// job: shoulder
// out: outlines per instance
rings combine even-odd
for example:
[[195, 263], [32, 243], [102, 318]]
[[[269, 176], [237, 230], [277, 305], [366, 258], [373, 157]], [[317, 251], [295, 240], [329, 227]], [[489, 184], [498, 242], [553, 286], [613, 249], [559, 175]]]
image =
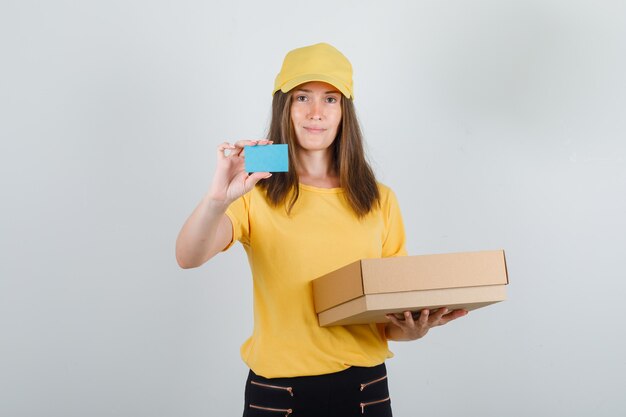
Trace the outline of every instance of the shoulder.
[[391, 200], [389, 199], [394, 199], [395, 201], [396, 197], [394, 191], [388, 186], [380, 182], [377, 182], [378, 189], [380, 194], [380, 198], [381, 202], [385, 202]]
[[257, 185], [248, 192], [241, 197], [241, 198], [245, 200], [247, 205], [266, 201], [266, 191], [262, 188]]
[[381, 195], [384, 193], [388, 193], [393, 192], [390, 187], [382, 183], [377, 181], [376, 183], [380, 193], [381, 191]]
[[398, 199], [394, 191], [388, 186], [382, 183], [376, 182], [378, 187], [380, 196], [380, 207], [384, 213], [390, 213], [395, 212], [399, 210], [399, 204]]

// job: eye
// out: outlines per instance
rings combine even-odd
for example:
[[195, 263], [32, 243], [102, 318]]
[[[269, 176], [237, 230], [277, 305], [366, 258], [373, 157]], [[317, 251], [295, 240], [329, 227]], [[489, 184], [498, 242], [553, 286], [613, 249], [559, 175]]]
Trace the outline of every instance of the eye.
[[307, 99], [308, 98], [304, 95], [297, 95], [296, 97], [296, 101], [303, 102], [305, 102]]
[[336, 97], [327, 97], [326, 100], [327, 103], [337, 103], [337, 101], [338, 101]]

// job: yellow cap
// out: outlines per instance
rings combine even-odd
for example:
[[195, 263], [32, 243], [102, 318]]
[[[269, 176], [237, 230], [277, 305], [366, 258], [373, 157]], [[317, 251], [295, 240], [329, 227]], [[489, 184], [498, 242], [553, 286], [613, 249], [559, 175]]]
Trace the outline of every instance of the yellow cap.
[[276, 77], [273, 94], [280, 90], [285, 93], [301, 84], [312, 81], [322, 81], [332, 85], [348, 98], [353, 98], [352, 66], [346, 57], [334, 47], [326, 43], [319, 43], [314, 45], [298, 48], [287, 53], [280, 72]]

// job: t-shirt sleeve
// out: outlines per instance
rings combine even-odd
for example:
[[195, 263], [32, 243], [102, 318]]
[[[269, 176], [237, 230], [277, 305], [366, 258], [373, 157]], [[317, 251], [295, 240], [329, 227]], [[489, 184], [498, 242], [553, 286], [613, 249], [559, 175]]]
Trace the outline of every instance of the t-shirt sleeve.
[[239, 241], [246, 246], [249, 242], [249, 194], [246, 194], [233, 202], [228, 208], [225, 214], [228, 216], [231, 222], [233, 230], [232, 229], [233, 240], [222, 250], [224, 251], [228, 249], [233, 245], [235, 241]]
[[407, 256], [405, 231], [402, 217], [397, 199], [395, 193], [388, 188], [388, 192], [383, 197], [383, 202], [382, 207], [385, 225], [385, 237], [383, 241], [382, 257]]

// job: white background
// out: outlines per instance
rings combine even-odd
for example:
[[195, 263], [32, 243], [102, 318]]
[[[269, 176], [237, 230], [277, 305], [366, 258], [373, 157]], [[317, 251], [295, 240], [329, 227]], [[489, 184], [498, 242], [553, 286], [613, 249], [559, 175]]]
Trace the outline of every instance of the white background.
[[355, 69], [355, 102], [378, 178], [396, 190], [405, 219], [410, 255], [505, 248], [510, 272], [509, 301], [476, 311], [416, 342], [391, 344], [396, 357], [388, 361], [395, 416], [626, 416], [626, 347], [624, 325], [626, 210], [626, 7], [624, 1], [486, 0], [261, 2], [177, 0], [3, 1], [0, 9], [0, 416], [115, 416], [188, 417], [241, 415], [246, 368], [239, 358], [239, 346], [252, 332], [251, 276], [240, 244], [197, 270], [179, 270], [174, 257], [174, 242], [181, 225], [207, 189], [214, 168], [215, 146], [222, 141], [263, 137], [269, 121], [272, 83], [287, 50], [322, 41], [336, 45], [352, 62]]

